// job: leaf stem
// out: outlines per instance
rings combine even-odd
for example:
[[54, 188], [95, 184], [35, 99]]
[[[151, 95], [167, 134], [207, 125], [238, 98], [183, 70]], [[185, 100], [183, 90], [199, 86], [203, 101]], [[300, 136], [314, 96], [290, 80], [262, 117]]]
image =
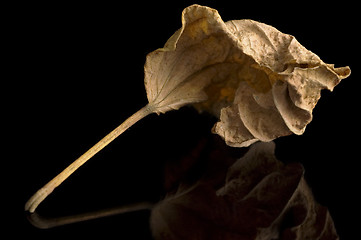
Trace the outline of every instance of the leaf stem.
[[25, 205], [25, 211], [34, 212], [38, 205], [58, 186], [65, 180], [82, 165], [111, 142], [126, 130], [137, 122], [151, 113], [153, 113], [155, 108], [151, 105], [148, 104], [132, 115], [116, 128], [97, 143], [66, 168], [59, 174], [40, 189], [29, 199]]

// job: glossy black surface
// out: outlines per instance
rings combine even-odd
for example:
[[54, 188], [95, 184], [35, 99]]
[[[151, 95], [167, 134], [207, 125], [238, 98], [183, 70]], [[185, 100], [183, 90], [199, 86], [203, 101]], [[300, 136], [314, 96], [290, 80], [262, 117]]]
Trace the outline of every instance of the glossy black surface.
[[[16, 66], [13, 77], [21, 103], [16, 108], [16, 133], [19, 137], [13, 141], [17, 148], [11, 152], [15, 171], [11, 180], [16, 182], [11, 189], [14, 206], [10, 205], [12, 233], [41, 239], [57, 237], [72, 239], [89, 236], [100, 236], [104, 239], [152, 239], [148, 223], [150, 211], [142, 211], [44, 230], [34, 228], [27, 220], [23, 207], [27, 199], [39, 188], [129, 116], [147, 103], [143, 82], [143, 67], [146, 54], [162, 46], [171, 35], [181, 26], [180, 18], [182, 9], [194, 2], [170, 3], [150, 1], [108, 5], [103, 3], [26, 5], [15, 6], [10, 36], [14, 51], [13, 57]], [[264, 6], [258, 2], [250, 3], [245, 6], [235, 1], [198, 1], [197, 3], [216, 8], [224, 21], [236, 19], [250, 18], [269, 24], [286, 33], [294, 35], [301, 44], [318, 55], [326, 62], [341, 66], [350, 65], [352, 73], [350, 77], [342, 81], [332, 93], [325, 91], [314, 111], [314, 119], [308, 126], [304, 135], [284, 137], [276, 140], [276, 155], [281, 161], [302, 162], [306, 171], [306, 178], [318, 203], [328, 207], [341, 239], [350, 239], [354, 234], [360, 209], [356, 196], [360, 181], [358, 164], [359, 160], [359, 90], [360, 85], [356, 53], [358, 37], [354, 8], [345, 1], [339, 5], [309, 5], [305, 3], [269, 3]], [[200, 139], [211, 137], [210, 129], [215, 120], [206, 115], [200, 115], [193, 109], [187, 107], [159, 116], [151, 115], [134, 126], [92, 159], [61, 186], [39, 207], [39, 213], [48, 216], [58, 216], [76, 214], [145, 200], [156, 202], [164, 196], [163, 180], [165, 163], [179, 158], [196, 146]]]

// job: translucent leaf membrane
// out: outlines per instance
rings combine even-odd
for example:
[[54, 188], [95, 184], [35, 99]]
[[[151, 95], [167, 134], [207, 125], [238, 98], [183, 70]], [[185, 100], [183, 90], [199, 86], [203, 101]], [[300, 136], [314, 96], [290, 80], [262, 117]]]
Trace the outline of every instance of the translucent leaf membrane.
[[319, 57], [302, 46], [293, 36], [282, 33], [273, 27], [265, 24], [250, 20], [238, 20], [223, 22], [217, 11], [208, 7], [193, 5], [184, 10], [182, 16], [182, 27], [168, 41], [164, 47], [149, 54], [145, 66], [145, 83], [149, 104], [154, 106], [155, 112], [161, 113], [178, 108], [186, 104], [193, 104], [198, 110], [210, 112], [219, 118], [219, 122], [214, 126], [213, 131], [223, 137], [228, 145], [239, 147], [247, 146], [256, 141], [270, 141], [278, 137], [293, 134], [302, 134], [312, 118], [312, 111], [320, 97], [320, 90], [325, 89], [332, 90], [341, 80], [350, 75], [349, 67], [336, 68], [332, 65], [324, 63]]

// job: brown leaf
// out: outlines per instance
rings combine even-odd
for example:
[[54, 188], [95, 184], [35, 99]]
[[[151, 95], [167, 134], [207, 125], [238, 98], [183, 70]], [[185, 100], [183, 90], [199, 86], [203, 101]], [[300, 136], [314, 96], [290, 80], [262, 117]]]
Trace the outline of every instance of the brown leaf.
[[287, 35], [268, 25], [250, 20], [239, 20], [223, 22], [217, 11], [204, 6], [192, 5], [182, 12], [182, 26], [167, 42], [164, 47], [148, 54], [145, 65], [145, 86], [149, 103], [126, 120], [97, 143], [31, 197], [25, 205], [25, 210], [34, 212], [37, 207], [49, 194], [82, 165], [136, 122], [152, 113], [164, 113], [170, 110], [179, 108], [190, 103], [199, 110], [212, 113], [219, 118], [212, 130], [221, 136], [229, 146], [244, 147], [258, 141], [268, 141], [293, 133], [301, 135], [312, 118], [312, 111], [320, 97], [320, 90], [325, 89], [332, 90], [342, 79], [351, 75], [348, 67], [336, 68], [332, 65], [324, 63], [320, 58], [300, 45], [293, 36]]
[[312, 194], [303, 177], [303, 167], [299, 164], [284, 165], [274, 157], [274, 143], [259, 143], [252, 146], [248, 153], [229, 168], [223, 186], [217, 189], [211, 181], [205, 181], [201, 180], [189, 187], [181, 185], [176, 193], [168, 196], [153, 209], [151, 216], [151, 226], [154, 237], [158, 239], [176, 240], [181, 239], [208, 239], [258, 240], [279, 239], [285, 240], [324, 239], [338, 239], [332, 220], [326, 208], [319, 205], [314, 201]]
[[182, 26], [167, 42], [164, 47], [148, 54], [145, 66], [145, 83], [149, 104], [155, 112], [160, 113], [175, 109], [187, 104], [193, 104], [198, 110], [211, 112], [221, 120], [214, 127], [213, 131], [223, 137], [228, 145], [240, 147], [247, 146], [256, 141], [270, 141], [280, 136], [284, 136], [293, 133], [302, 134], [306, 126], [312, 119], [312, 111], [320, 97], [321, 88], [332, 90], [341, 80], [350, 75], [349, 67], [336, 68], [332, 65], [324, 63], [318, 56], [304, 48], [293, 36], [281, 33], [277, 29], [265, 24], [250, 20], [238, 20], [223, 22], [217, 11], [208, 7], [193, 5], [184, 10], [182, 14]]

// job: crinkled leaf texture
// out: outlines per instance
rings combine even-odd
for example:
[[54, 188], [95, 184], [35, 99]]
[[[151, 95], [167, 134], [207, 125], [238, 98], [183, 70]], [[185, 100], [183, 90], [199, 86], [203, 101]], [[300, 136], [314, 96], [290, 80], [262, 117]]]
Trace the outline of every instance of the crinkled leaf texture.
[[181, 240], [185, 239], [212, 240], [268, 240], [272, 239], [289, 240], [317, 239], [324, 240], [339, 239], [332, 220], [326, 208], [321, 206], [315, 202], [311, 192], [303, 177], [304, 170], [302, 166], [296, 163], [285, 165], [276, 159], [274, 155], [274, 142], [268, 143], [255, 143], [247, 153], [229, 168], [221, 186], [211, 178], [201, 180], [190, 186], [183, 185], [173, 194], [168, 196], [153, 209], [151, 216], [151, 226], [154, 237], [158, 240]]
[[198, 110], [211, 112], [221, 120], [214, 126], [213, 131], [223, 137], [228, 145], [240, 147], [247, 146], [258, 140], [265, 141], [270, 141], [278, 137], [293, 134], [302, 134], [306, 126], [312, 119], [312, 111], [320, 97], [320, 90], [325, 89], [332, 90], [342, 79], [348, 77], [351, 70], [347, 67], [336, 68], [332, 65], [324, 63], [319, 57], [302, 46], [293, 36], [282, 33], [273, 27], [265, 24], [250, 20], [238, 20], [223, 22], [217, 11], [210, 8], [198, 5], [192, 5], [184, 10], [182, 16], [182, 26], [167, 42], [164, 47], [148, 54], [145, 66], [145, 85], [150, 106], [158, 113], [163, 113], [172, 109], [176, 109], [187, 104], [193, 104]]

